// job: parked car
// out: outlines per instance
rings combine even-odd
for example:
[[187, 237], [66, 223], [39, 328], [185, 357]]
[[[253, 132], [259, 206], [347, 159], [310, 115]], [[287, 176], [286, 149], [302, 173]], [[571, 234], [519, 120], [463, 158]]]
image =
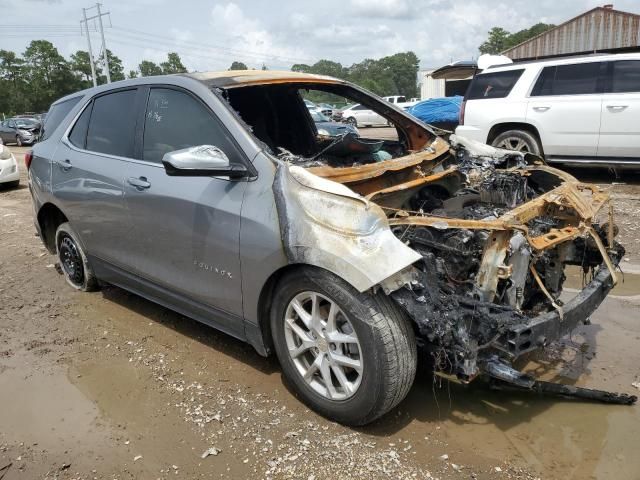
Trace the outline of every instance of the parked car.
[[13, 154], [8, 147], [2, 144], [2, 140], [0, 138], [0, 187], [14, 187], [19, 185], [20, 174], [18, 164]]
[[549, 163], [559, 163], [577, 166], [603, 166], [620, 168], [640, 166], [640, 53], [609, 55], [594, 55], [521, 63], [487, 68], [474, 78], [467, 92], [456, 134], [499, 147], [543, 155]]
[[387, 125], [389, 124], [387, 120], [379, 114], [364, 105], [358, 103], [346, 108], [342, 110], [342, 120], [347, 123], [356, 127], [363, 126], [361, 127]]
[[407, 110], [417, 104], [419, 100], [415, 98], [411, 98], [408, 102], [405, 96], [399, 95], [391, 96], [382, 97], [387, 101], [396, 105], [401, 108]]
[[[545, 346], [589, 317], [617, 281], [615, 266], [625, 251], [613, 238], [615, 230], [594, 221], [610, 202], [609, 194], [520, 153], [497, 149], [452, 135], [448, 141], [433, 134], [423, 123], [382, 99], [346, 81], [293, 72], [257, 71], [249, 75], [229, 71], [136, 78], [104, 85], [67, 96], [52, 104], [41, 140], [25, 158], [33, 202], [35, 226], [45, 246], [56, 255], [65, 279], [72, 288], [86, 292], [109, 282], [249, 342], [262, 355], [276, 354], [287, 382], [307, 405], [331, 419], [353, 425], [369, 423], [395, 407], [410, 390], [416, 372], [418, 345], [433, 357], [434, 373], [468, 382], [483, 374], [538, 392], [545, 385], [513, 369], [510, 363], [522, 355]], [[362, 141], [365, 156], [319, 137], [300, 95], [301, 89], [335, 94], [356, 101], [396, 126], [400, 140]], [[580, 265], [591, 282], [561, 307], [557, 304], [568, 264]]]
[[17, 117], [4, 120], [0, 124], [0, 136], [5, 144], [14, 143], [19, 146], [26, 145], [31, 145], [36, 142], [40, 131], [40, 123], [33, 119], [29, 118], [22, 118]]
[[359, 135], [357, 128], [355, 126], [347, 124], [335, 122], [328, 117], [322, 114], [322, 113], [310, 111], [311, 116], [315, 123], [318, 133], [317, 134], [334, 137], [349, 132]]

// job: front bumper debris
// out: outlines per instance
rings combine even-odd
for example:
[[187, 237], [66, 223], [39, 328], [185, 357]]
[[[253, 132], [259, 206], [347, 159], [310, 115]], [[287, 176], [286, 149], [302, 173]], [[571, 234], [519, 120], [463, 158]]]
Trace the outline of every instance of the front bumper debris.
[[621, 393], [617, 393], [560, 384], [536, 380], [530, 376], [517, 371], [497, 357], [494, 357], [485, 362], [483, 370], [491, 379], [491, 388], [498, 390], [528, 391], [544, 395], [555, 395], [570, 398], [601, 402], [611, 404], [632, 405], [636, 403], [638, 396]]
[[[614, 285], [613, 275], [607, 266], [603, 263], [594, 277], [577, 295], [563, 306], [561, 311], [553, 310], [532, 318], [528, 322], [516, 325], [510, 328], [506, 334], [496, 341], [495, 346], [506, 353], [514, 359], [533, 350], [546, 347], [549, 343], [567, 334], [581, 323], [586, 323], [593, 312], [597, 309]], [[619, 258], [614, 257], [612, 260], [614, 264], [618, 264]]]

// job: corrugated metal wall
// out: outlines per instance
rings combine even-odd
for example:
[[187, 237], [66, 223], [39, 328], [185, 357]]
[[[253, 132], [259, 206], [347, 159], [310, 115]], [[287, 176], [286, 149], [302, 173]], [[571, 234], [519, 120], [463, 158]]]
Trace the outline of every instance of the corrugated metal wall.
[[530, 40], [508, 50], [503, 54], [513, 59], [528, 59], [567, 54], [571, 54], [640, 46], [640, 15], [631, 14], [607, 8], [598, 7]]
[[428, 71], [423, 71], [419, 73], [420, 77], [420, 96], [421, 100], [432, 98], [437, 98], [445, 96], [445, 80], [439, 79], [433, 79], [430, 75], [432, 70]]

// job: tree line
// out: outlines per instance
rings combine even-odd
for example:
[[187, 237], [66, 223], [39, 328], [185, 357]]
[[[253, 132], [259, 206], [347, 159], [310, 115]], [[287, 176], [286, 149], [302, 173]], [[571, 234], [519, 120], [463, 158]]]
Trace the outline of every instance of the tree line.
[[[92, 79], [91, 65], [88, 52], [80, 50], [70, 55], [68, 59], [61, 55], [55, 46], [47, 40], [33, 40], [21, 56], [11, 51], [0, 49], [0, 114], [7, 116], [28, 112], [38, 113], [47, 111], [52, 102], [63, 96], [93, 86]], [[144, 59], [139, 65], [137, 70], [130, 70], [127, 78], [156, 75], [187, 72], [177, 52], [172, 52], [167, 55], [167, 60], [158, 64]], [[122, 60], [107, 48], [111, 82], [126, 79]], [[106, 75], [100, 63], [94, 59], [97, 81], [98, 85], [106, 83]]]
[[487, 40], [480, 45], [479, 50], [481, 54], [498, 54], [538, 35], [556, 26], [552, 24], [539, 23], [529, 28], [512, 33], [500, 27], [494, 27], [489, 31]]
[[[11, 51], [0, 49], [0, 117], [29, 112], [39, 113], [47, 110], [52, 102], [63, 96], [92, 86], [91, 66], [88, 52], [80, 50], [65, 58], [52, 43], [46, 40], [33, 40], [21, 55]], [[292, 66], [293, 71], [328, 75], [351, 81], [381, 95], [404, 95], [408, 97], [417, 96], [416, 83], [419, 61], [413, 51], [393, 55], [376, 60], [368, 59], [347, 67], [330, 60], [321, 60], [312, 65], [298, 64]], [[168, 53], [166, 61], [157, 63], [145, 59], [140, 62], [137, 69], [126, 73], [121, 59], [107, 49], [111, 82], [135, 77], [188, 72], [177, 52]], [[98, 85], [106, 83], [106, 76], [99, 58], [94, 60]], [[234, 61], [228, 69], [233, 70], [244, 70], [249, 68], [242, 62]], [[266, 70], [267, 66], [263, 64], [262, 69]]]

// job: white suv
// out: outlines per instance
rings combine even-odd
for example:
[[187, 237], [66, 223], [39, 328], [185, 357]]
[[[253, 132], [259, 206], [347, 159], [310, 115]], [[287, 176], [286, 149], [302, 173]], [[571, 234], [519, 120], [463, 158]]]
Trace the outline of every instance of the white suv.
[[475, 76], [467, 92], [460, 114], [460, 124], [455, 131], [457, 135], [500, 147], [544, 155], [548, 162], [569, 164], [636, 168], [640, 166], [640, 54], [599, 55], [520, 63], [490, 67]]

